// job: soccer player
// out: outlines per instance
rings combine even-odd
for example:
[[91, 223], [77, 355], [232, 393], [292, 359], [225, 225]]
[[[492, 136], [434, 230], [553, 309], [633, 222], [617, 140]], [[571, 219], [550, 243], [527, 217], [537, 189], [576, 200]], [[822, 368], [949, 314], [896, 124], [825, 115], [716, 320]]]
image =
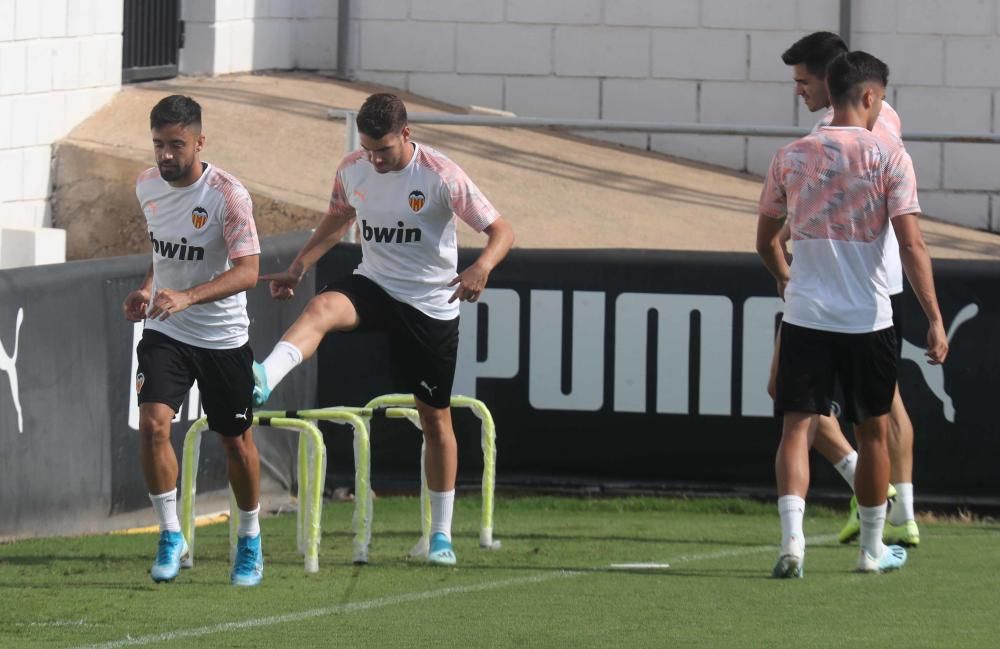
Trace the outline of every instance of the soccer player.
[[[809, 479], [808, 456], [820, 415], [829, 415], [834, 381], [843, 387], [846, 415], [854, 422], [859, 451], [855, 482], [860, 518], [860, 543], [857, 571], [882, 572], [899, 568], [907, 561], [905, 548], [882, 544], [889, 473], [888, 420], [895, 391], [897, 359], [888, 276], [888, 232], [894, 229], [903, 267], [929, 322], [927, 354], [933, 364], [945, 361], [948, 346], [931, 273], [931, 263], [918, 224], [919, 207], [912, 163], [901, 142], [880, 139], [871, 132], [882, 108], [889, 68], [882, 62], [864, 51], [839, 55], [827, 68], [827, 85], [834, 114], [830, 124], [780, 149], [772, 161], [761, 196], [756, 248], [786, 301], [776, 387], [776, 410], [783, 415], [782, 438], [775, 458], [782, 532], [781, 551], [772, 575], [780, 578], [801, 577], [805, 550], [802, 522]], [[788, 267], [779, 234], [787, 218], [795, 253], [794, 265]]]
[[[457, 462], [457, 447], [452, 425], [450, 400], [457, 356], [459, 301], [475, 302], [486, 285], [490, 272], [506, 255], [513, 243], [513, 230], [460, 167], [438, 151], [412, 141], [404, 103], [394, 94], [375, 94], [367, 98], [356, 117], [362, 149], [346, 156], [337, 168], [328, 212], [286, 271], [261, 277], [269, 280], [272, 297], [289, 298], [307, 270], [343, 236], [356, 219], [360, 220], [362, 260], [355, 272], [326, 286], [311, 301], [262, 364], [254, 364], [255, 404], [261, 405], [284, 376], [313, 353], [328, 332], [388, 331], [393, 368], [400, 383], [414, 394], [426, 445], [425, 467], [432, 511], [429, 563], [452, 566], [457, 560], [450, 540]], [[457, 273], [456, 216], [489, 239], [475, 263]]]
[[259, 458], [252, 434], [253, 353], [249, 345], [245, 291], [257, 284], [260, 252], [250, 196], [236, 178], [200, 159], [205, 140], [199, 103], [188, 97], [173, 94], [161, 100], [151, 111], [150, 122], [156, 166], [140, 174], [135, 190], [146, 220], [154, 258], [141, 287], [127, 295], [123, 305], [126, 320], [146, 322], [139, 346], [136, 382], [140, 412], [140, 461], [160, 527], [158, 552], [150, 574], [156, 583], [175, 579], [187, 547], [176, 513], [177, 459], [170, 442], [171, 422], [193, 383], [197, 381], [210, 429], [219, 434], [226, 453], [228, 478], [239, 508], [237, 553], [230, 577], [234, 585], [253, 586], [261, 582], [263, 567], [259, 522]]
[[[884, 533], [884, 542], [912, 546], [919, 545], [919, 530], [915, 520], [912, 477], [913, 455], [913, 428], [896, 385], [892, 404], [888, 442], [891, 468], [889, 494], [893, 501]], [[849, 50], [839, 35], [829, 32], [814, 32], [797, 41], [782, 54], [783, 63], [792, 67], [796, 91], [811, 112], [826, 111], [814, 128], [814, 132], [832, 121], [833, 115], [826, 83], [826, 66], [837, 56]], [[857, 454], [845, 437], [836, 417], [820, 417], [814, 448], [831, 463], [853, 490]], [[901, 354], [903, 337], [902, 308], [903, 273], [893, 231], [887, 231], [887, 268], [894, 327], [897, 339], [897, 362]], [[883, 101], [879, 116], [872, 130], [875, 136], [889, 143], [901, 141], [901, 120], [888, 102]], [[847, 543], [857, 538], [860, 529], [856, 497], [852, 495], [848, 520], [838, 535], [840, 542]], [[773, 397], [773, 386], [777, 365], [778, 350], [776, 346], [769, 391]]]

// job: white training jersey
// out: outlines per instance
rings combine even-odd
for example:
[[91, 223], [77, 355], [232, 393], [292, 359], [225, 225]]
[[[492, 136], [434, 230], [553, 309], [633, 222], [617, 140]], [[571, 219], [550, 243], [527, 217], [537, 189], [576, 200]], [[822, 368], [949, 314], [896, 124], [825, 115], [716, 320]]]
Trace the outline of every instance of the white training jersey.
[[[235, 177], [206, 163], [201, 177], [189, 187], [175, 188], [164, 181], [155, 166], [138, 176], [136, 194], [146, 219], [148, 235], [153, 248], [153, 296], [162, 288], [185, 290], [210, 281], [232, 267], [230, 260], [261, 253], [249, 193]], [[194, 305], [163, 320], [147, 320], [145, 326], [189, 345], [212, 349], [227, 349], [239, 347], [247, 343], [249, 322], [245, 293], [241, 292], [217, 301]]]
[[457, 276], [457, 247], [456, 216], [480, 233], [498, 218], [498, 212], [460, 167], [441, 153], [429, 147], [413, 143], [414, 149], [411, 161], [402, 170], [378, 173], [370, 162], [365, 151], [357, 151], [344, 158], [337, 171], [329, 208], [330, 213], [357, 217], [357, 224], [361, 232], [362, 262], [354, 272], [375, 282], [393, 298], [416, 308], [430, 317], [441, 320], [451, 320], [459, 315], [459, 301], [447, 302], [456, 289], [447, 285]]
[[[899, 251], [898, 241], [891, 227], [886, 234], [886, 262], [890, 295], [896, 295], [903, 292], [903, 271]], [[878, 119], [872, 130], [873, 135], [888, 143], [902, 143], [901, 122], [898, 114], [888, 102], [883, 101]], [[821, 127], [831, 125], [834, 114], [832, 106], [814, 127], [812, 132], [816, 133]]]
[[920, 211], [912, 162], [899, 140], [890, 144], [864, 128], [824, 126], [816, 132], [780, 148], [772, 163], [760, 197], [760, 214], [766, 217], [787, 219], [795, 252], [785, 296], [784, 321], [801, 327], [843, 333], [863, 333], [877, 331], [892, 326], [892, 320], [885, 240], [892, 228], [890, 219]]

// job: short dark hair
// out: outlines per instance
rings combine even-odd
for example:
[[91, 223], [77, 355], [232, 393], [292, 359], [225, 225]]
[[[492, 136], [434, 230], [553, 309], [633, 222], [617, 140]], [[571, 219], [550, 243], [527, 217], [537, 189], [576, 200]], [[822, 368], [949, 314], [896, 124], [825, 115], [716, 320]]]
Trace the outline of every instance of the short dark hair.
[[809, 72], [819, 78], [824, 78], [828, 64], [839, 55], [848, 51], [848, 47], [840, 36], [832, 32], [820, 31], [808, 35], [798, 40], [781, 55], [782, 61], [789, 66], [804, 64]]
[[172, 95], [164, 98], [155, 105], [150, 114], [150, 128], [155, 129], [174, 124], [179, 124], [185, 127], [196, 124], [199, 130], [202, 122], [201, 107], [192, 97], [180, 95]]
[[830, 63], [827, 69], [827, 82], [831, 103], [840, 106], [851, 103], [855, 103], [861, 98], [862, 85], [867, 82], [874, 82], [886, 86], [888, 82], [889, 69], [885, 63], [868, 53], [861, 51], [854, 51], [840, 55]]
[[358, 112], [356, 122], [359, 132], [375, 139], [380, 139], [389, 133], [400, 131], [407, 123], [407, 114], [405, 105], [398, 96], [388, 93], [377, 93], [368, 97]]

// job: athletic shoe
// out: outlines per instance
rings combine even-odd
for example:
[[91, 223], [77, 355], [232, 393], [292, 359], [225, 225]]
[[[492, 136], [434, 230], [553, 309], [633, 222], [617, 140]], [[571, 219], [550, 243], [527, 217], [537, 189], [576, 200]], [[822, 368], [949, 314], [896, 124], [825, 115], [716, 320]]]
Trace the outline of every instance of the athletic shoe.
[[[850, 501], [848, 519], [844, 526], [838, 534], [838, 541], [843, 544], [851, 543], [860, 535], [860, 519], [856, 495], [852, 495]], [[896, 497], [896, 488], [890, 483], [887, 493], [887, 499], [891, 501]]]
[[883, 536], [884, 543], [909, 547], [914, 547], [918, 546], [920, 541], [919, 530], [915, 520], [909, 520], [901, 525], [894, 525], [887, 521], [884, 527]]
[[451, 543], [447, 536], [441, 532], [435, 532], [430, 539], [430, 547], [428, 555], [428, 562], [432, 564], [450, 566], [456, 564], [456, 557]]
[[907, 559], [907, 553], [905, 549], [897, 545], [886, 545], [881, 557], [876, 558], [871, 556], [865, 548], [860, 548], [856, 571], [860, 573], [882, 573], [900, 569], [905, 563]]
[[858, 504], [856, 496], [852, 495], [850, 500], [848, 517], [844, 526], [838, 534], [838, 541], [843, 544], [849, 543], [855, 540], [860, 534], [860, 518], [858, 508]]
[[781, 579], [794, 578], [803, 578], [804, 552], [800, 541], [795, 537], [791, 537], [787, 546], [783, 545], [781, 549], [781, 553], [777, 562], [772, 572], [772, 577]]
[[254, 407], [260, 407], [267, 401], [271, 393], [271, 389], [268, 385], [266, 372], [262, 364], [254, 361], [252, 367], [254, 381], [253, 396], [253, 403]]
[[181, 557], [188, 552], [188, 546], [181, 532], [161, 531], [158, 543], [157, 556], [150, 572], [151, 577], [154, 582], [166, 582], [174, 580], [179, 573]]
[[260, 534], [253, 537], [239, 537], [237, 545], [236, 555], [231, 575], [232, 584], [238, 586], [256, 586], [261, 582], [263, 573], [263, 559]]

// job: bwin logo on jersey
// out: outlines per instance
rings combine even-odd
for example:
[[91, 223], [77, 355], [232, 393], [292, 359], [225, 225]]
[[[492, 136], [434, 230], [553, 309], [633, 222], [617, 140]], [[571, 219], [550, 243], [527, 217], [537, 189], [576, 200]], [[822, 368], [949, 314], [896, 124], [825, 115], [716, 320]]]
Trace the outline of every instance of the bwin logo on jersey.
[[409, 205], [414, 212], [419, 212], [425, 204], [426, 200], [424, 193], [418, 190], [414, 190], [409, 194], [408, 199]]
[[362, 220], [362, 236], [367, 241], [374, 241], [377, 243], [401, 243], [420, 242], [422, 234], [420, 228], [404, 228], [404, 224], [401, 220], [397, 222], [397, 228], [370, 226], [366, 220]]
[[160, 254], [161, 257], [182, 260], [192, 260], [199, 261], [204, 260], [205, 248], [197, 246], [189, 246], [186, 238], [181, 238], [181, 243], [169, 242], [156, 239], [152, 230], [149, 236], [153, 247], [154, 253]]
[[193, 225], [195, 229], [201, 229], [207, 222], [208, 218], [208, 214], [207, 210], [199, 206], [193, 210], [191, 216]]

